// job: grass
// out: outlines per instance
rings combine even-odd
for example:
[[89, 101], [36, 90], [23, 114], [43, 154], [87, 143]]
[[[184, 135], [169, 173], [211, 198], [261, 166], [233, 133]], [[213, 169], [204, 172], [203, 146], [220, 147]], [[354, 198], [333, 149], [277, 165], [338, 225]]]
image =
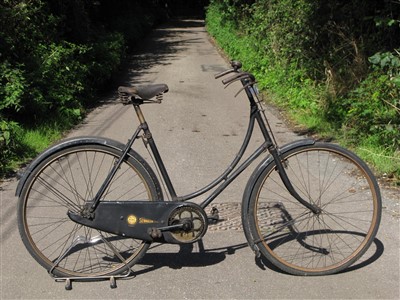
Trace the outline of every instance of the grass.
[[22, 165], [28, 162], [53, 143], [62, 138], [64, 131], [70, 127], [65, 124], [63, 125], [59, 123], [50, 123], [48, 124], [44, 124], [37, 126], [20, 126], [17, 131], [15, 137], [18, 147], [15, 152], [7, 161], [1, 170], [0, 179], [11, 175]]
[[377, 170], [378, 170], [382, 178], [386, 180], [389, 183], [399, 186], [400, 184], [400, 176], [399, 172], [400, 168], [400, 151], [393, 152], [382, 146], [369, 142], [368, 139], [362, 141], [355, 151], [362, 159], [370, 163]]
[[390, 185], [400, 186], [400, 151], [394, 151], [389, 147], [383, 146], [375, 136], [367, 136], [355, 135], [345, 129], [336, 128], [333, 124], [327, 121], [321, 113], [317, 113], [304, 109], [294, 109], [273, 97], [269, 96], [267, 101], [283, 110], [294, 131], [303, 134], [309, 135], [315, 138], [337, 143], [349, 149], [354, 152], [362, 159], [367, 162], [369, 166], [373, 169], [374, 174], [378, 176]]
[[57, 126], [42, 126], [32, 129], [28, 129], [24, 130], [22, 137], [23, 139], [23, 143], [27, 148], [31, 150], [31, 153], [36, 154], [41, 152], [54, 142], [58, 140], [62, 137], [63, 130], [62, 130]]

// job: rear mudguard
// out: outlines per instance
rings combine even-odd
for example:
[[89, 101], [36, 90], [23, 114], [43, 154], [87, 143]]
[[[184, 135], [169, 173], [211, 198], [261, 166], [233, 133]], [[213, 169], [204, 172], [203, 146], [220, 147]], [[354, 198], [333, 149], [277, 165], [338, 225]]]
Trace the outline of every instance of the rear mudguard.
[[[269, 155], [259, 164], [250, 177], [248, 181], [243, 195], [242, 204], [242, 222], [245, 235], [250, 247], [257, 252], [257, 248], [255, 247], [254, 240], [249, 227], [249, 216], [250, 202], [250, 198], [253, 192], [255, 184], [265, 169], [272, 163], [274, 163], [273, 156]], [[279, 150], [279, 154], [283, 154], [296, 148], [315, 144], [315, 141], [312, 139], [305, 139], [286, 144], [281, 148]]]
[[[48, 157], [59, 151], [72, 147], [82, 145], [100, 145], [107, 146], [114, 149], [118, 150], [122, 152], [125, 147], [125, 145], [117, 141], [111, 139], [105, 138], [86, 136], [81, 137], [76, 137], [64, 140], [52, 146], [43, 152], [31, 162], [22, 175], [19, 181], [16, 191], [16, 196], [19, 197], [31, 173]], [[158, 199], [162, 199], [162, 193], [159, 182], [154, 172], [145, 160], [134, 150], [130, 149], [128, 155], [141, 163], [145, 167], [153, 181], [156, 187], [157, 191]]]

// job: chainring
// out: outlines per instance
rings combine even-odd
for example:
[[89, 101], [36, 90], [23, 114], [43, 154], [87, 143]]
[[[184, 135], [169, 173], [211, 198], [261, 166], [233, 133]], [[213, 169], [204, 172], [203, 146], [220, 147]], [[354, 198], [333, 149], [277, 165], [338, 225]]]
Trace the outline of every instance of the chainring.
[[171, 236], [179, 243], [193, 243], [197, 241], [203, 237], [207, 230], [208, 226], [207, 216], [203, 209], [199, 206], [192, 203], [188, 203], [183, 206], [176, 208], [170, 215], [168, 225], [189, 224], [188, 229], [181, 229], [175, 230], [170, 232]]

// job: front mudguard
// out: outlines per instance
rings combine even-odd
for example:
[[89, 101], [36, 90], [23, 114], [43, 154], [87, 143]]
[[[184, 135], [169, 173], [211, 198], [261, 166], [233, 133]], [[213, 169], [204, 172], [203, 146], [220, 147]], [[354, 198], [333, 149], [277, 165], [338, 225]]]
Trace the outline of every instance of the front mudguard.
[[[242, 204], [242, 220], [243, 228], [245, 235], [250, 247], [257, 253], [257, 247], [255, 247], [254, 239], [251, 233], [249, 222], [250, 198], [254, 190], [255, 184], [266, 168], [272, 163], [274, 163], [274, 158], [269, 154], [256, 168], [250, 177], [248, 181], [243, 195]], [[281, 155], [294, 149], [309, 145], [315, 144], [315, 140], [311, 139], [304, 139], [289, 143], [285, 145], [277, 151]]]
[[[125, 145], [117, 141], [111, 139], [99, 137], [85, 136], [77, 137], [66, 139], [52, 146], [43, 152], [32, 161], [26, 169], [22, 175], [17, 186], [16, 193], [15, 195], [18, 197], [20, 196], [28, 178], [35, 169], [48, 157], [59, 151], [72, 147], [82, 145], [100, 145], [107, 146], [114, 149], [118, 150], [122, 152], [125, 147]], [[128, 155], [137, 160], [145, 167], [156, 186], [157, 192], [159, 199], [162, 199], [162, 194], [159, 182], [155, 174], [145, 160], [134, 150], [130, 149]]]

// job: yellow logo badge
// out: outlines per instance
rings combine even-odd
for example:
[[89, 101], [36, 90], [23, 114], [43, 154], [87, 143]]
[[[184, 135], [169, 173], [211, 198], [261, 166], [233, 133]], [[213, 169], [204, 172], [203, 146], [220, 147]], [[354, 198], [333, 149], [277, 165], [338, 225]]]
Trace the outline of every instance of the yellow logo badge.
[[137, 217], [134, 215], [129, 215], [127, 218], [127, 223], [131, 226], [135, 225], [137, 222]]

